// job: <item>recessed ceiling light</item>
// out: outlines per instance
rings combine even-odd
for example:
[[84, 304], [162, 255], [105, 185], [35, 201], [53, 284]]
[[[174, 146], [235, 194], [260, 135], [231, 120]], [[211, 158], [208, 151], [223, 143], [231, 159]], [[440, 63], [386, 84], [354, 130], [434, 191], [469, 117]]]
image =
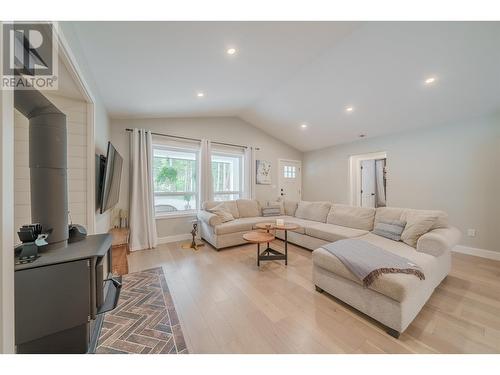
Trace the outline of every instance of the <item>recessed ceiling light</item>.
[[234, 48], [228, 48], [226, 51], [227, 54], [230, 55], [235, 55], [236, 53], [236, 49]]
[[355, 107], [349, 106], [345, 108], [346, 112], [353, 112], [354, 108]]
[[366, 137], [366, 134], [359, 134], [358, 136], [359, 138], [363, 138]]
[[205, 96], [206, 95], [202, 92], [199, 92], [195, 95], [200, 98]]
[[424, 81], [426, 85], [429, 85], [435, 83], [436, 79], [435, 77], [430, 77], [426, 79], [424, 80], [426, 81]]
[[308, 125], [304, 123], [299, 126], [303, 129], [304, 129], [308, 127]]

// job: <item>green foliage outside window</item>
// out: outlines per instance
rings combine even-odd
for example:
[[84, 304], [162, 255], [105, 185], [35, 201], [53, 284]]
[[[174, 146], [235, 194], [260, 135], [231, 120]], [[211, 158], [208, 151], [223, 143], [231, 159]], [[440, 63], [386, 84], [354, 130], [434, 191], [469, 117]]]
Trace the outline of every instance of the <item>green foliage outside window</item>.
[[195, 160], [169, 158], [161, 157], [154, 157], [153, 163], [154, 187], [155, 192], [196, 192], [196, 164]]

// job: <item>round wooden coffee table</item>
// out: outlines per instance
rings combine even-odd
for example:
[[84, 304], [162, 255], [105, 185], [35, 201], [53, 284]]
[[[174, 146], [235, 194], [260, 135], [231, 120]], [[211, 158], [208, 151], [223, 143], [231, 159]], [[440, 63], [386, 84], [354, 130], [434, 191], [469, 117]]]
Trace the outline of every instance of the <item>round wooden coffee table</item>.
[[282, 225], [277, 225], [276, 223], [268, 222], [264, 222], [262, 223], [258, 223], [254, 226], [259, 229], [265, 229], [269, 234], [271, 230], [283, 230], [285, 238], [284, 240], [285, 250], [284, 254], [278, 251], [271, 248], [268, 243], [267, 248], [263, 253], [259, 255], [260, 260], [285, 260], [285, 265], [287, 265], [287, 255], [288, 241], [287, 236], [288, 230], [295, 230], [299, 228], [299, 226], [295, 224], [291, 223], [285, 223]]
[[[266, 243], [268, 244], [275, 239], [274, 235], [268, 232], [252, 231], [254, 232], [244, 233], [243, 238], [248, 242], [257, 244], [257, 265], [260, 266], [260, 260], [265, 260], [261, 258], [260, 248], [260, 244], [262, 243]], [[267, 249], [261, 254], [267, 253], [265, 252], [269, 249], [269, 244]]]

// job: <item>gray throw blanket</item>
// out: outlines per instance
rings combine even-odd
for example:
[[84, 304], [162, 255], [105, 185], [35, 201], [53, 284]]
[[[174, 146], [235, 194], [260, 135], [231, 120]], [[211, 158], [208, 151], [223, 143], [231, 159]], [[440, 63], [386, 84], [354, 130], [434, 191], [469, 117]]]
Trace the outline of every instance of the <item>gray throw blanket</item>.
[[385, 250], [379, 247], [364, 241], [355, 239], [345, 239], [321, 246], [335, 256], [356, 276], [362, 281], [365, 287], [370, 286], [376, 278], [385, 273], [398, 273], [413, 274], [421, 280], [425, 280], [425, 276], [420, 268], [409, 260]]

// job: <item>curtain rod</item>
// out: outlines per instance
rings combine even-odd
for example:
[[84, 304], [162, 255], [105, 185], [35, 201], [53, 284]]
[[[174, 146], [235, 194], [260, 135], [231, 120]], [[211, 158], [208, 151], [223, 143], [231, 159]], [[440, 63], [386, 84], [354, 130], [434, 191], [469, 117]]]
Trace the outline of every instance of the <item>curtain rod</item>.
[[[159, 136], [167, 137], [186, 140], [201, 142], [201, 139], [187, 137], [172, 135], [159, 133], [151, 132], [152, 135]], [[228, 143], [212, 141], [211, 143], [221, 145], [236, 147], [244, 148], [248, 148], [248, 146], [241, 145]], [[133, 129], [129, 128], [124, 129], [129, 132], [133, 131]], [[259, 147], [254, 149], [259, 150]]]

